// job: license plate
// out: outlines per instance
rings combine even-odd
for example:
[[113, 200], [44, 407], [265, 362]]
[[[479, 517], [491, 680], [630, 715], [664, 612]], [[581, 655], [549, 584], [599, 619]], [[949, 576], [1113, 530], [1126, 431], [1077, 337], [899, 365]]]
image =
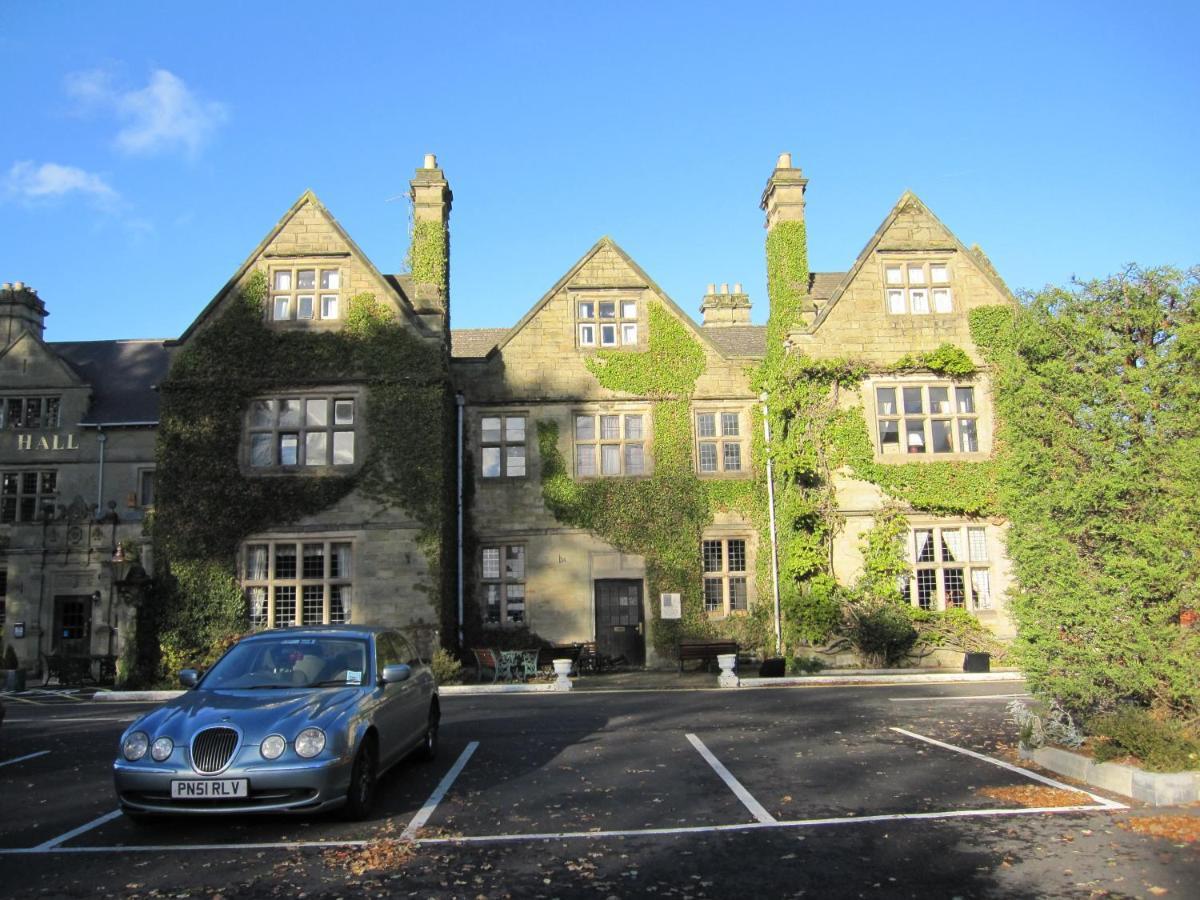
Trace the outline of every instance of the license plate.
[[248, 795], [248, 779], [210, 779], [206, 780], [172, 780], [171, 785], [171, 799], [245, 799]]

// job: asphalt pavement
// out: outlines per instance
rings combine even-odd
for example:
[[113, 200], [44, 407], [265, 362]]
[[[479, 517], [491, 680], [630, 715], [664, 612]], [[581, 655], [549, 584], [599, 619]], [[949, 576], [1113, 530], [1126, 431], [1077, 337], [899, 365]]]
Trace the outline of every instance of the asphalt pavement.
[[[381, 781], [376, 811], [366, 823], [345, 823], [334, 817], [195, 817], [137, 825], [117, 812], [109, 771], [122, 729], [151, 706], [32, 695], [10, 704], [0, 735], [0, 896], [184, 896], [210, 897], [395, 895], [485, 897], [769, 896], [1086, 897], [1192, 896], [1200, 875], [1199, 846], [1179, 838], [1200, 814], [1198, 809], [1127, 809], [1122, 799], [1088, 792], [1021, 765], [1012, 751], [1013, 728], [1003, 722], [1005, 705], [1022, 684], [983, 684], [445, 696], [440, 753], [434, 763], [405, 762]], [[1130, 830], [1137, 820], [1175, 822], [1171, 840]]]

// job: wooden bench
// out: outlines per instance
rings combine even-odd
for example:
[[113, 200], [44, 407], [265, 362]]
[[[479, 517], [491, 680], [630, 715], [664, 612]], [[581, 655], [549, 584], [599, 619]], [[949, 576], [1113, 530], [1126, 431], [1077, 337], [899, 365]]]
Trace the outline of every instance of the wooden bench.
[[704, 661], [704, 665], [707, 671], [710, 664], [716, 661], [718, 655], [738, 653], [738, 645], [736, 641], [724, 639], [709, 640], [701, 639], [681, 639], [678, 646], [679, 666], [679, 671], [683, 673], [683, 664], [685, 660], [699, 659]]

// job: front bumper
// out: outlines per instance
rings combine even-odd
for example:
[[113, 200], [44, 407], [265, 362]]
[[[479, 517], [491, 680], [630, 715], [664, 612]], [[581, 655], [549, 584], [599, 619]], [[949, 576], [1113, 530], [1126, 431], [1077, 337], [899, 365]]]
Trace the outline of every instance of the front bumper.
[[[345, 804], [353, 760], [334, 758], [305, 761], [291, 761], [273, 765], [265, 761], [249, 765], [235, 764], [216, 776], [201, 776], [189, 767], [167, 763], [160, 764], [145, 760], [130, 762], [119, 759], [113, 764], [114, 784], [122, 808], [130, 811], [160, 814], [224, 814], [298, 812], [312, 812], [335, 808]], [[231, 779], [248, 779], [248, 797], [234, 800], [173, 800], [170, 795], [172, 780]]]

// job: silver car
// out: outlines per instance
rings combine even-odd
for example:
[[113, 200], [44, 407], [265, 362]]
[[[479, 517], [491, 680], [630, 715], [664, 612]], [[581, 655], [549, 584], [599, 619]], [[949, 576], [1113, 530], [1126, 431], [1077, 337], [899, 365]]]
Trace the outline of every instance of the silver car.
[[341, 807], [348, 818], [364, 818], [371, 808], [378, 776], [413, 751], [430, 760], [436, 754], [440, 706], [433, 673], [403, 634], [379, 627], [319, 626], [267, 631], [245, 638], [231, 648], [202, 677], [192, 669], [179, 673], [187, 692], [134, 722], [123, 734], [113, 772], [121, 808], [134, 819], [167, 813], [311, 812]]

